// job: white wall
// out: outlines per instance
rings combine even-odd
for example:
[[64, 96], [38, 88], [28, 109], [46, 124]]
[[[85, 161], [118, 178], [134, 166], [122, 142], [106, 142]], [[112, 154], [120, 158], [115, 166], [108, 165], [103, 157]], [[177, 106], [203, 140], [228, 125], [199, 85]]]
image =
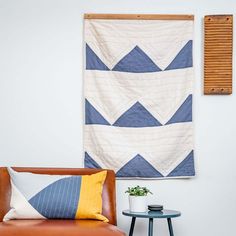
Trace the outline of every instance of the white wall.
[[[202, 39], [203, 35], [202, 19], [205, 14], [230, 13], [236, 13], [236, 2], [232, 0], [192, 0], [188, 1], [160, 0], [39, 0], [0, 0], [0, 165], [31, 166], [82, 167], [82, 120], [83, 114], [82, 103], [83, 99], [82, 84], [82, 61], [83, 13], [180, 13], [195, 14], [195, 67], [196, 81], [194, 101], [195, 145], [197, 177], [190, 180], [134, 181], [117, 181], [118, 225], [127, 232], [130, 224], [129, 219], [121, 215], [121, 210], [128, 207], [127, 196], [123, 193], [127, 187], [138, 183], [148, 186], [154, 193], [149, 202], [164, 204], [166, 208], [180, 209], [183, 216], [174, 220], [174, 227], [176, 236], [211, 236], [236, 235], [235, 221], [236, 199], [236, 93], [230, 96], [203, 96], [202, 91]], [[162, 219], [154, 224], [157, 235], [167, 235], [167, 224]], [[146, 235], [147, 226], [146, 221], [138, 220], [135, 235], [140, 236]]]

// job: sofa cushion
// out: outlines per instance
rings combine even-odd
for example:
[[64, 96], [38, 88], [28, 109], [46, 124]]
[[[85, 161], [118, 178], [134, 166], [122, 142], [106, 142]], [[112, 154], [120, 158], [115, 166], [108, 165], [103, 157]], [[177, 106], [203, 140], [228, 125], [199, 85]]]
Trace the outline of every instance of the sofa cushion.
[[13, 220], [9, 221], [0, 223], [0, 235], [9, 236], [35, 236], [40, 235], [47, 236], [56, 236], [60, 235], [67, 236], [90, 236], [94, 235], [99, 236], [125, 236], [125, 234], [119, 230], [116, 226], [101, 221], [93, 220]]
[[101, 214], [102, 210], [102, 191], [107, 172], [103, 171], [90, 175], [75, 176], [65, 175], [52, 175], [36, 174], [24, 172], [17, 172], [10, 168], [7, 168], [11, 177], [11, 182], [12, 192], [10, 206], [11, 204], [11, 209], [5, 216], [3, 220], [6, 221], [12, 219], [94, 219], [101, 220], [108, 223], [108, 219]]

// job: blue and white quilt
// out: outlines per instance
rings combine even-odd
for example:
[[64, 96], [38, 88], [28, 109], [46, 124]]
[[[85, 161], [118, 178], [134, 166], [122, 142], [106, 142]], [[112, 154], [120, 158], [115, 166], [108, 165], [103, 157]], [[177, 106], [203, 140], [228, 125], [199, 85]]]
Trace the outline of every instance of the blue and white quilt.
[[85, 167], [94, 168], [105, 168], [112, 169], [116, 172], [116, 176], [122, 178], [165, 178], [190, 177], [195, 175], [194, 164], [194, 156], [192, 115], [193, 81], [194, 76], [192, 55], [193, 39], [193, 21], [182, 20], [105, 20], [85, 19], [85, 28], [86, 69], [84, 74], [85, 114], [84, 146], [85, 152]]

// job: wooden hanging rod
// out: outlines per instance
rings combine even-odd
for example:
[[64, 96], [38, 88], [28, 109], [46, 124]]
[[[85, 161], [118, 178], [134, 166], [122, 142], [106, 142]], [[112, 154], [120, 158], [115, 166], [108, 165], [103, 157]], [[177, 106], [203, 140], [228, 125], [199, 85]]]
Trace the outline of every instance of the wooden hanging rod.
[[99, 19], [124, 20], [194, 20], [194, 15], [185, 15], [177, 14], [179, 15], [169, 14], [84, 14], [84, 19]]

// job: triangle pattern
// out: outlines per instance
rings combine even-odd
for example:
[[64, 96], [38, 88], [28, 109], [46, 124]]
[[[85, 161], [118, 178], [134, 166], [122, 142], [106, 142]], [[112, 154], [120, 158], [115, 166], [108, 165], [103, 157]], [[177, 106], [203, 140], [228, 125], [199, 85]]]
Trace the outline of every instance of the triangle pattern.
[[124, 127], [144, 127], [161, 126], [162, 124], [145, 108], [141, 103], [137, 102], [133, 105], [133, 106], [120, 116], [113, 125], [115, 126]]
[[85, 124], [95, 124], [106, 125], [110, 125], [102, 115], [94, 108], [90, 102], [86, 99], [85, 102], [85, 113], [86, 115], [85, 120]]
[[194, 157], [193, 159], [194, 154], [193, 149], [188, 155], [174, 170], [169, 173], [167, 177], [185, 176], [193, 176], [195, 175], [194, 162]]
[[163, 175], [158, 171], [146, 160], [140, 155], [138, 154], [128, 162], [121, 168], [117, 171], [116, 176], [119, 177], [142, 177], [146, 178], [163, 177]]
[[138, 73], [153, 72], [157, 72], [162, 70], [148, 57], [149, 56], [137, 46], [132, 50], [118, 62], [112, 70], [114, 71], [129, 72]]
[[[19, 218], [19, 212], [21, 212], [21, 219], [25, 218], [30, 219], [45, 219], [45, 217], [38, 212], [28, 201], [25, 197], [23, 193], [13, 184], [15, 183], [11, 183], [11, 189], [12, 195], [11, 201], [15, 204], [12, 204], [12, 207], [8, 213], [4, 216], [3, 221], [6, 221], [14, 219]], [[29, 189], [28, 183], [25, 185], [27, 185]]]
[[[42, 175], [30, 173], [24, 173], [18, 172], [9, 167], [8, 166], [8, 171], [11, 177], [12, 182], [13, 182], [16, 187], [16, 188], [20, 189], [21, 192], [27, 200], [28, 200], [34, 196], [35, 194], [39, 192], [47, 186], [56, 181], [61, 179], [63, 177], [59, 175]], [[29, 188], [28, 183], [29, 179], [35, 184]]]
[[86, 152], [85, 152], [84, 167], [87, 168], [99, 168], [100, 170], [101, 166]]
[[191, 67], [193, 66], [192, 57], [192, 40], [189, 40], [186, 44], [176, 56], [170, 64], [165, 70], [168, 70], [179, 69]]
[[108, 71], [110, 70], [101, 60], [89, 46], [90, 45], [86, 44], [86, 69], [89, 70], [103, 70]]
[[174, 123], [189, 122], [193, 121], [192, 120], [192, 94], [190, 94], [183, 103], [178, 109], [172, 117], [166, 124], [166, 125]]

